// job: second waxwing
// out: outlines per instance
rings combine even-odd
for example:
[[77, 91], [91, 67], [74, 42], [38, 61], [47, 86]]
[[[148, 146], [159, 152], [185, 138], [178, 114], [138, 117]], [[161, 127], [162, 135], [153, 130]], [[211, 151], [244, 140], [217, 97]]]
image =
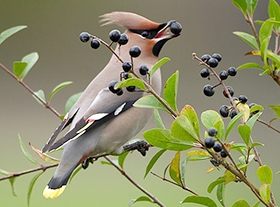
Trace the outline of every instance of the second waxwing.
[[[119, 81], [122, 70], [122, 63], [113, 55], [109, 62], [101, 72], [92, 80], [78, 100], [66, 115], [62, 122], [42, 149], [43, 153], [57, 149], [64, 146], [64, 148], [61, 160], [54, 174], [43, 193], [46, 198], [54, 198], [60, 195], [64, 190], [69, 178], [76, 167], [85, 161], [88, 157], [104, 153], [113, 154], [119, 154], [123, 153], [123, 145], [137, 134], [143, 128], [150, 118], [152, 113], [151, 109], [146, 109], [133, 107], [133, 103], [143, 96], [148, 95], [144, 92], [129, 92], [125, 90], [121, 96], [112, 93], [108, 88], [110, 81]], [[112, 24], [116, 24], [126, 28], [125, 34], [128, 36], [129, 40], [127, 44], [116, 47], [115, 52], [120, 56], [123, 61], [130, 61], [129, 49], [133, 46], [139, 46], [141, 49], [141, 55], [133, 60], [133, 66], [136, 72], [139, 67], [144, 64], [150, 68], [157, 62], [159, 53], [166, 41], [179, 35], [166, 34], [166, 30], [170, 27], [170, 23], [156, 23], [136, 14], [127, 12], [113, 12], [101, 16], [104, 25]], [[158, 69], [152, 78], [152, 88], [160, 95], [161, 89], [161, 73]], [[55, 140], [59, 133], [70, 125], [69, 131], [56, 142]]]

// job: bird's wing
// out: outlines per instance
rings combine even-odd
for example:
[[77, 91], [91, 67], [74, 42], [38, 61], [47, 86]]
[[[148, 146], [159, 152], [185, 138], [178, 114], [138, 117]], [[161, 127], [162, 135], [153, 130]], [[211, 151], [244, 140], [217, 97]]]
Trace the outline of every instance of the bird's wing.
[[132, 107], [134, 102], [142, 96], [142, 93], [137, 92], [133, 93], [125, 93], [121, 96], [118, 96], [112, 93], [106, 88], [101, 90], [85, 114], [82, 118], [75, 123], [75, 127], [68, 132], [61, 138], [51, 146], [49, 147], [48, 152], [59, 148], [64, 145], [70, 141], [75, 139], [79, 137], [90, 130], [94, 130], [99, 126], [111, 119], [117, 116], [131, 107]]
[[72, 116], [71, 115], [70, 117], [68, 112], [64, 117], [63, 121], [61, 123], [56, 129], [47, 142], [42, 149], [42, 152], [45, 153], [50, 147], [54, 142], [59, 133], [63, 130], [70, 124], [71, 124], [75, 116], [79, 109], [78, 107], [75, 112], [74, 112]]

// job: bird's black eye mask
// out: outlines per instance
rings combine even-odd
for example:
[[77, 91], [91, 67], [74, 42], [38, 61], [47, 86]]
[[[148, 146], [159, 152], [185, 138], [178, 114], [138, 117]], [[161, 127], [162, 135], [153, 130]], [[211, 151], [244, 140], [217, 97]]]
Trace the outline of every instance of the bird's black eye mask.
[[134, 32], [132, 33], [136, 33], [148, 39], [152, 39], [157, 35], [159, 31], [167, 25], [167, 23], [164, 23], [160, 25], [159, 26], [157, 29], [145, 30], [137, 30], [131, 29], [128, 31]]

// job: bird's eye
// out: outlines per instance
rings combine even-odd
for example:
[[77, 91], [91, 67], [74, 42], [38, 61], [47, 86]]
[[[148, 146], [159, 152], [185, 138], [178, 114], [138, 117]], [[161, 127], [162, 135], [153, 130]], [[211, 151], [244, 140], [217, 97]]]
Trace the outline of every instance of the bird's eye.
[[141, 36], [146, 37], [150, 34], [149, 33], [148, 31], [143, 31], [141, 34]]

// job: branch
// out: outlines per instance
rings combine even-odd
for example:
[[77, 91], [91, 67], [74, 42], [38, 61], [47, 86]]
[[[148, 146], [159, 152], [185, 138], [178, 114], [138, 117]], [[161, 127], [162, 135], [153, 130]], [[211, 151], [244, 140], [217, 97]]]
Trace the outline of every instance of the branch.
[[280, 130], [277, 129], [272, 126], [264, 121], [260, 119], [257, 119], [258, 122], [263, 124], [277, 132], [280, 133]]
[[142, 187], [133, 180], [126, 172], [112, 161], [108, 156], [104, 156], [105, 159], [109, 162], [124, 176], [136, 187], [152, 199], [154, 203], [155, 203], [162, 207], [165, 207], [164, 204], [161, 203], [157, 198]]
[[21, 80], [17, 78], [14, 74], [3, 65], [0, 62], [0, 67], [5, 71], [18, 82], [34, 96], [42, 103], [45, 107], [46, 108], [50, 110], [57, 116], [60, 118], [60, 114], [52, 107], [51, 106], [51, 105], [46, 102], [41, 98], [27, 85]]
[[259, 49], [260, 47], [260, 41], [255, 27], [254, 24], [253, 20], [251, 16], [247, 10], [247, 17], [248, 19], [246, 20], [250, 27], [257, 42]]
[[151, 173], [151, 174], [163, 180], [164, 181], [168, 182], [182, 188], [183, 189], [190, 192], [191, 193], [197, 196], [199, 196], [199, 195], [185, 186], [184, 185], [180, 185], [177, 183], [167, 179], [156, 174], [152, 172]]
[[7, 175], [7, 176], [0, 177], [0, 181], [7, 179], [13, 178], [14, 177], [18, 177], [22, 175], [28, 174], [33, 172], [42, 170], [43, 172], [47, 169], [52, 168], [58, 166], [58, 164], [52, 164], [48, 165], [43, 165], [39, 167], [23, 171], [15, 173], [11, 173], [11, 175]]

